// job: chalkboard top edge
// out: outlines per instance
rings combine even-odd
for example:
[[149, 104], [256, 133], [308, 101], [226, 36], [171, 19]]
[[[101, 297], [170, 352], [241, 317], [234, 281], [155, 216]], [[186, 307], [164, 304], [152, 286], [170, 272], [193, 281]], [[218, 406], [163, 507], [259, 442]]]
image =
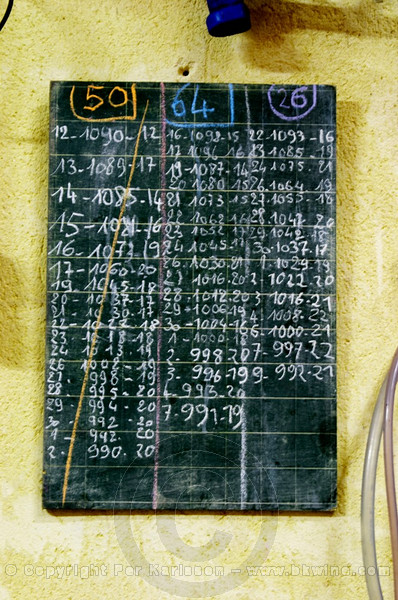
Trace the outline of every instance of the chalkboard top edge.
[[155, 90], [161, 83], [172, 86], [193, 85], [209, 86], [213, 89], [219, 88], [222, 89], [227, 86], [232, 85], [237, 87], [243, 89], [247, 86], [254, 88], [269, 88], [273, 86], [277, 87], [298, 88], [308, 86], [316, 86], [317, 91], [336, 91], [336, 87], [330, 84], [304, 83], [263, 83], [253, 82], [231, 81], [220, 82], [200, 81], [168, 81], [164, 80], [160, 81], [122, 80], [102, 80], [92, 79], [70, 80], [50, 80], [50, 88], [65, 85], [72, 85], [85, 87], [89, 84], [96, 85], [126, 85], [137, 84], [141, 86], [148, 86]]

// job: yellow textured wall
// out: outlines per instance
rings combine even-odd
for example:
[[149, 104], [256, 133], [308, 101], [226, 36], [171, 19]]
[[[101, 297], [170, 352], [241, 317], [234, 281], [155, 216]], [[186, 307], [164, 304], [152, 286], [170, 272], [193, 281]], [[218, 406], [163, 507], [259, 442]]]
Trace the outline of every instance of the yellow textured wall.
[[[1, 469], [0, 600], [44, 597], [62, 599], [171, 598], [160, 586], [173, 580], [125, 573], [132, 536], [148, 562], [168, 566], [183, 563], [184, 545], [208, 547], [196, 551], [195, 565], [219, 565], [226, 574], [248, 556], [264, 526], [275, 534], [267, 559], [259, 552], [253, 564], [285, 568], [285, 575], [238, 576], [239, 586], [228, 593], [228, 599], [366, 599], [365, 578], [356, 572], [361, 565], [360, 530], [360, 494], [362, 465], [368, 425], [376, 394], [398, 340], [398, 84], [395, 77], [398, 63], [398, 6], [395, 0], [376, 3], [370, 0], [248, 0], [254, 25], [249, 33], [223, 40], [211, 39], [205, 29], [206, 0], [16, 0], [10, 19], [0, 35], [0, 362], [1, 418], [0, 457]], [[107, 80], [181, 80], [184, 67], [190, 68], [189, 81], [331, 84], [337, 87], [338, 133], [338, 335], [339, 457], [338, 510], [334, 515], [226, 516], [198, 515], [117, 517], [101, 514], [51, 514], [41, 509], [42, 411], [44, 383], [45, 263], [47, 197], [48, 81], [60, 79]], [[390, 567], [389, 544], [382, 475], [380, 471], [377, 528], [380, 565]], [[223, 576], [213, 584], [210, 577], [185, 578], [199, 585], [189, 592], [177, 582], [174, 589], [188, 597], [215, 597], [223, 588]], [[392, 577], [381, 578], [387, 597], [392, 595]], [[340, 574], [310, 569], [337, 566]], [[231, 536], [226, 547], [214, 537]], [[69, 575], [62, 567], [76, 565]], [[0, 10], [3, 14], [7, 1], [0, 0]]]

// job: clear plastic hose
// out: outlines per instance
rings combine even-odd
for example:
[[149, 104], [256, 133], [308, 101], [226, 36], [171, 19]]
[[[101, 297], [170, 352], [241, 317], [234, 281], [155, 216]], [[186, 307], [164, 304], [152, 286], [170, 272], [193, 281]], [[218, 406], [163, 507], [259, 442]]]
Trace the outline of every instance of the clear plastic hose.
[[386, 389], [385, 402], [384, 437], [384, 457], [387, 499], [390, 529], [394, 582], [394, 599], [398, 600], [398, 520], [394, 470], [393, 449], [393, 416], [395, 391], [398, 380], [398, 349], [394, 355], [388, 376]]
[[375, 492], [377, 468], [380, 445], [384, 422], [385, 404], [385, 395], [387, 383], [387, 377], [380, 389], [373, 415], [368, 437], [365, 458], [362, 485], [361, 510], [362, 550], [365, 574], [369, 598], [372, 600], [383, 600], [383, 598], [378, 571], [375, 536], [374, 512], [375, 502]]

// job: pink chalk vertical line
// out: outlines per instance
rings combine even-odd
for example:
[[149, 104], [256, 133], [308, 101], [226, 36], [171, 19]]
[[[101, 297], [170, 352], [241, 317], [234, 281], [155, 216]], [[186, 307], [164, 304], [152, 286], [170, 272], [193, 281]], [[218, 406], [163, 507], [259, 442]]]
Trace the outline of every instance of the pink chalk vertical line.
[[161, 362], [162, 336], [163, 332], [162, 325], [162, 316], [164, 285], [164, 265], [165, 243], [165, 229], [167, 221], [166, 202], [166, 113], [165, 87], [162, 81], [160, 85], [161, 96], [160, 100], [161, 116], [161, 150], [160, 165], [161, 187], [161, 237], [158, 278], [159, 294], [159, 321], [157, 343], [157, 392], [156, 415], [155, 443], [153, 489], [152, 496], [152, 508], [156, 510], [158, 502], [158, 485], [159, 453], [160, 437], [159, 432], [162, 389], [161, 386]]

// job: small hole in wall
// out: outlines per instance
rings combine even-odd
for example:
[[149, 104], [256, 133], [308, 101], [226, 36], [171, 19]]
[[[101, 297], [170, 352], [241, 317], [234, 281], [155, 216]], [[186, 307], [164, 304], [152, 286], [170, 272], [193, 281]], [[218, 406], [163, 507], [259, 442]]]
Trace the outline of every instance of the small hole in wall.
[[180, 67], [178, 71], [180, 75], [186, 77], [190, 74], [189, 67], [185, 66], [187, 67]]

